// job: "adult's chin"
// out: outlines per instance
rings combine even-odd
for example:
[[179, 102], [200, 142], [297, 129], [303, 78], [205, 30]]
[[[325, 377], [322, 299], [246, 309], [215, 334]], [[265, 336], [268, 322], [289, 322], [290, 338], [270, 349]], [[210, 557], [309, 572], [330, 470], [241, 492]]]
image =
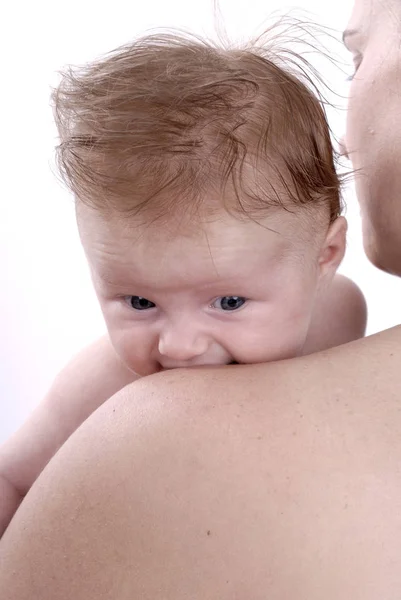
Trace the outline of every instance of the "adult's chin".
[[376, 231], [372, 229], [364, 229], [363, 234], [363, 244], [365, 253], [368, 259], [374, 266], [380, 270], [395, 276], [401, 276], [401, 230], [399, 233], [395, 232], [391, 234], [383, 229]]

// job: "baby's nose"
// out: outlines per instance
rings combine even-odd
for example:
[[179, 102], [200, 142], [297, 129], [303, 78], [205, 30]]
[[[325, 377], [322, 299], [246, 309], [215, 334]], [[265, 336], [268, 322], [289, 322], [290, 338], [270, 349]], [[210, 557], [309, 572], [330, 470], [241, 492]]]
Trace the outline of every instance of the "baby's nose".
[[206, 335], [194, 327], [185, 323], [182, 323], [178, 325], [165, 327], [159, 337], [159, 343], [158, 348], [160, 355], [172, 361], [186, 362], [202, 355], [207, 351], [209, 343]]

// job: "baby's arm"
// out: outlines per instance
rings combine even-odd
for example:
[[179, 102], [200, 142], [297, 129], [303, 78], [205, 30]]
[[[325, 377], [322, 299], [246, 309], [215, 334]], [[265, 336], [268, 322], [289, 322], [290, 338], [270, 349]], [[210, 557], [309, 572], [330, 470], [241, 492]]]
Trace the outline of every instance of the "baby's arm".
[[2, 447], [0, 453], [0, 538], [22, 500], [35, 480], [51, 458], [75, 430], [105, 401], [121, 389], [135, 380], [137, 376], [126, 368], [116, 354], [108, 338], [105, 336], [78, 354], [61, 372], [56, 378], [48, 394], [23, 425]]
[[367, 320], [367, 308], [365, 299], [359, 287], [347, 277], [337, 274], [331, 283], [320, 295], [317, 300], [303, 354], [310, 354], [349, 342], [361, 338], [365, 335]]

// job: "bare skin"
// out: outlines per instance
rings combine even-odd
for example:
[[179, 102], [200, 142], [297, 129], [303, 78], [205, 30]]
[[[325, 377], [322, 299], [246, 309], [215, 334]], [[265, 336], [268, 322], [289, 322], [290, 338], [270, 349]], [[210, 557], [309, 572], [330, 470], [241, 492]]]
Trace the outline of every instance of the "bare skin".
[[[309, 600], [349, 598], [356, 600], [399, 600], [401, 591], [401, 375], [399, 367], [401, 327], [312, 356], [263, 365], [179, 370], [146, 378], [129, 386], [103, 405], [69, 440], [40, 476], [9, 526], [0, 545], [0, 583], [7, 600], [87, 598], [123, 600], [134, 597], [156, 600], [226, 598]], [[397, 183], [401, 153], [396, 94], [389, 94], [388, 82], [398, 83], [393, 71], [400, 63], [399, 27], [401, 8], [399, 1], [357, 0], [349, 28], [364, 34], [347, 40], [359, 69], [352, 88], [346, 146], [355, 164], [366, 169], [357, 186], [363, 214], [365, 247], [372, 261], [384, 269], [400, 275], [399, 244], [400, 187]], [[386, 107], [374, 132], [365, 138], [371, 119], [362, 119], [378, 105], [381, 97]], [[388, 147], [392, 160], [379, 161], [383, 147]]]
[[399, 600], [401, 585], [401, 471], [400, 400], [401, 378], [398, 359], [401, 340], [401, 327], [357, 342], [308, 357], [264, 365], [177, 370], [145, 378], [129, 386], [105, 404], [72, 436], [38, 479], [7, 530], [0, 545], [0, 581], [6, 600], [23, 600], [34, 597], [42, 600], [127, 599], [160, 600], [258, 598], [309, 600], [349, 598], [356, 600]]
[[401, 230], [401, 204], [400, 200], [401, 178], [400, 162], [401, 152], [401, 134], [399, 105], [400, 91], [399, 73], [401, 61], [400, 35], [401, 7], [400, 0], [356, 0], [350, 20], [344, 33], [344, 41], [353, 58], [355, 72], [350, 89], [347, 120], [347, 130], [345, 138], [346, 150], [356, 172], [356, 189], [361, 211], [364, 249], [371, 262], [383, 270], [401, 276], [401, 246], [399, 242]]
[[[2, 446], [0, 457], [0, 536], [2, 535], [21, 502], [38, 476], [49, 461], [69, 437], [99, 406], [124, 387], [135, 381], [139, 377], [122, 363], [111, 344], [108, 336], [104, 336], [74, 357], [58, 376], [45, 398], [19, 430]], [[313, 317], [304, 350], [307, 354], [360, 338], [364, 335], [367, 317], [365, 300], [358, 287], [348, 279], [338, 274], [330, 287], [322, 292]]]

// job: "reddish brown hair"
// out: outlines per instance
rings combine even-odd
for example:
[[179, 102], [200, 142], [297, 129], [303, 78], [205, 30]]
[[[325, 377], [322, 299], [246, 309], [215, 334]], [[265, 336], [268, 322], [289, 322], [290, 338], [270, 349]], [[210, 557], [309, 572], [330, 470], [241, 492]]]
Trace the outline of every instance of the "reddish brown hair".
[[131, 213], [152, 211], [155, 215], [170, 214], [172, 210], [183, 211], [206, 202], [207, 195], [216, 192], [221, 201], [227, 188], [235, 192], [236, 204], [229, 207], [253, 216], [277, 204], [291, 210], [291, 204], [308, 206], [325, 205], [331, 222], [340, 214], [340, 182], [335, 167], [331, 139], [324, 108], [311, 79], [297, 77], [291, 69], [292, 60], [285, 69], [267, 47], [221, 48], [193, 37], [178, 35], [148, 36], [114, 51], [104, 58], [79, 69], [68, 68], [53, 95], [54, 113], [60, 137], [57, 156], [60, 173], [76, 198], [103, 211], [112, 210]]

